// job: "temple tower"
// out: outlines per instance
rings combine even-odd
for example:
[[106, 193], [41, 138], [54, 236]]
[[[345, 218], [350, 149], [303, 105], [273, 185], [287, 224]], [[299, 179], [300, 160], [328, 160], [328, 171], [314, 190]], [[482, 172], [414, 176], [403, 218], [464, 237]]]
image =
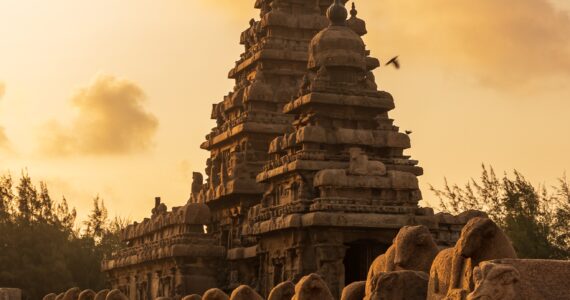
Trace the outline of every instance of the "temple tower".
[[335, 1], [326, 12], [330, 25], [316, 35], [309, 45], [308, 67], [297, 97], [284, 106], [283, 112], [293, 117], [294, 131], [275, 138], [269, 146], [270, 159], [256, 180], [265, 184], [265, 192], [260, 205], [252, 209], [251, 217], [255, 223], [248, 229], [259, 238], [258, 254], [260, 258], [260, 291], [265, 294], [274, 286], [284, 280], [297, 280], [308, 273], [317, 272], [323, 275], [337, 299], [346, 283], [365, 279], [371, 261], [388, 248], [400, 227], [411, 224], [423, 224], [435, 229], [437, 223], [431, 209], [419, 208], [418, 202], [421, 198], [417, 177], [424, 171], [403, 151], [411, 146], [409, 136], [400, 132], [387, 113], [395, 107], [393, 98], [388, 92], [378, 91], [372, 71], [380, 65], [378, 60], [370, 56], [361, 37], [366, 31], [365, 22], [357, 18], [354, 6], [351, 18], [347, 20], [348, 12], [341, 1]]
[[256, 176], [262, 169], [264, 162], [268, 160], [268, 147], [271, 140], [277, 136], [292, 130], [292, 116], [283, 113], [283, 106], [297, 94], [305, 71], [308, 59], [308, 46], [313, 36], [329, 24], [324, 13], [333, 0], [257, 0], [255, 6], [260, 12], [260, 21], [251, 20], [249, 28], [241, 34], [241, 42], [246, 50], [229, 73], [229, 77], [235, 80], [235, 88], [220, 102], [213, 105], [211, 118], [216, 120], [217, 125], [207, 136], [201, 148], [210, 151], [210, 157], [207, 161], [206, 182], [202, 184], [202, 176], [196, 173], [190, 202], [206, 203], [211, 209], [213, 218], [210, 230], [220, 240], [220, 244], [228, 249], [229, 269], [225, 281], [229, 288], [243, 282], [255, 286], [258, 263], [255, 257], [256, 238], [242, 234], [242, 228], [250, 207], [260, 203], [263, 193], [263, 185], [256, 182]]

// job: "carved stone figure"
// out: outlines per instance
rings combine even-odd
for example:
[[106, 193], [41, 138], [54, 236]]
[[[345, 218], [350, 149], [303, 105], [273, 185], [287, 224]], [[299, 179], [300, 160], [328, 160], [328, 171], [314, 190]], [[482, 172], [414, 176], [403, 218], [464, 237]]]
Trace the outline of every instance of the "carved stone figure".
[[92, 290], [88, 289], [83, 291], [79, 294], [78, 300], [94, 300], [96, 295], [96, 293]]
[[55, 300], [57, 296], [57, 294], [53, 293], [52, 293], [45, 295], [43, 298], [43, 300]]
[[295, 289], [295, 294], [291, 300], [312, 300], [316, 299], [323, 300], [334, 300], [334, 299], [326, 283], [319, 274], [312, 273], [312, 274], [305, 276], [296, 284]]
[[75, 287], [66, 291], [64, 295], [63, 300], [77, 300], [81, 291], [79, 288]]
[[470, 220], [462, 229], [461, 236], [455, 247], [442, 250], [436, 257], [432, 265], [430, 272], [430, 279], [428, 293], [428, 299], [440, 299], [446, 296], [450, 292], [462, 294], [468, 293], [475, 287], [472, 278], [473, 268], [483, 261], [504, 258], [517, 258], [516, 253], [509, 239], [493, 221], [487, 218], [475, 217]]
[[129, 300], [129, 298], [123, 294], [120, 290], [116, 289], [112, 289], [108, 294], [107, 293], [106, 300]]
[[479, 266], [475, 268], [473, 276], [475, 283], [475, 288], [473, 292], [468, 295], [467, 300], [531, 300], [570, 299], [569, 286], [570, 288], [570, 261], [548, 260], [508, 259], [501, 259], [492, 261], [482, 262]]
[[372, 289], [371, 294], [366, 296], [365, 300], [382, 300], [386, 299], [395, 300], [426, 300], [429, 277], [427, 273], [419, 271], [415, 271], [403, 270], [377, 274], [373, 279]]
[[257, 292], [250, 287], [246, 285], [242, 285], [238, 287], [231, 293], [230, 300], [264, 300]]
[[272, 289], [268, 297], [268, 300], [291, 300], [295, 293], [295, 286], [293, 282], [289, 281], [286, 281], [279, 284]]
[[229, 300], [230, 298], [224, 292], [219, 289], [215, 288], [211, 289], [210, 289], [205, 292], [202, 297], [202, 300]]
[[376, 161], [369, 161], [368, 156], [359, 148], [351, 148], [349, 152], [350, 152], [350, 162], [349, 173], [353, 175], [372, 175], [381, 176], [386, 175], [386, 166], [382, 162]]
[[437, 246], [428, 228], [422, 225], [418, 226], [406, 226], [401, 228], [392, 245], [385, 254], [378, 256], [373, 262], [368, 273], [366, 285], [366, 294], [369, 295], [372, 290], [373, 277], [383, 272], [388, 272], [398, 270], [411, 270], [429, 272], [433, 261], [439, 251]]
[[342, 292], [341, 296], [341, 300], [360, 300], [364, 299], [365, 295], [365, 291], [366, 281], [358, 281], [350, 284], [345, 287]]
[[105, 289], [100, 291], [95, 295], [95, 296], [94, 300], [105, 300], [107, 296], [110, 291], [111, 290]]

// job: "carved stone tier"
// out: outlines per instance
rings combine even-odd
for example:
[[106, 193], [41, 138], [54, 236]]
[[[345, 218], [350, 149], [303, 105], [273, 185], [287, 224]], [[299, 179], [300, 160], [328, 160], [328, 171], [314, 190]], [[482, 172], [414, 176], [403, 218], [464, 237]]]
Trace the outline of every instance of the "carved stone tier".
[[102, 262], [102, 270], [110, 276], [112, 287], [122, 290], [131, 299], [154, 299], [161, 296], [170, 297], [182, 296], [193, 293], [202, 293], [209, 288], [217, 286], [217, 275], [215, 271], [225, 255], [225, 248], [218, 245], [217, 239], [211, 235], [205, 233], [205, 226], [210, 223], [211, 217], [209, 208], [203, 204], [188, 204], [182, 207], [175, 207], [170, 213], [157, 197], [151, 217], [140, 223], [136, 222], [120, 232], [121, 241], [125, 243], [125, 247], [115, 252]]

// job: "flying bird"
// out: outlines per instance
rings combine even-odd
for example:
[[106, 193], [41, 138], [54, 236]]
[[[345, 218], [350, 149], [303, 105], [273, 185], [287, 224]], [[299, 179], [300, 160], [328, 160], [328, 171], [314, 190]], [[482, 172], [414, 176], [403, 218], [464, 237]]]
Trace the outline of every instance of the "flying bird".
[[409, 135], [413, 133], [414, 132], [410, 130], [406, 130], [405, 133], [407, 135]]
[[398, 56], [396, 56], [386, 63], [386, 67], [387, 66], [391, 64], [393, 64], [396, 69], [400, 69], [400, 65], [401, 67], [399, 60], [398, 61]]

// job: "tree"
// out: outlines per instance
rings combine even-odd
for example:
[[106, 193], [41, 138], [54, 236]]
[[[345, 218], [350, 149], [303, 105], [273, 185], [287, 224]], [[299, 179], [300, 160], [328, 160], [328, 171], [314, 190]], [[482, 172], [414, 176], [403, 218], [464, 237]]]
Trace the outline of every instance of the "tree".
[[65, 197], [59, 202], [53, 201], [49, 194], [48, 185], [41, 181], [36, 187], [27, 173], [23, 172], [18, 184], [14, 187], [11, 175], [0, 176], [0, 286], [16, 287], [23, 289], [25, 299], [40, 299], [46, 294], [53, 292], [61, 292], [73, 286], [95, 289], [104, 289], [106, 282], [105, 277], [100, 268], [103, 257], [122, 246], [117, 234], [127, 225], [122, 219], [116, 218], [111, 223], [108, 219], [104, 201], [97, 196], [94, 200], [94, 206], [83, 232], [75, 227], [76, 213], [75, 209], [69, 207]]
[[452, 213], [459, 213], [466, 210], [473, 209], [485, 211], [505, 232], [510, 238], [520, 257], [525, 258], [570, 258], [570, 250], [568, 246], [570, 225], [570, 201], [568, 184], [564, 176], [560, 181], [560, 186], [555, 188], [555, 194], [544, 187], [535, 188], [521, 173], [515, 170], [512, 178], [505, 174], [501, 180], [496, 175], [492, 167], [483, 166], [479, 181], [472, 179], [462, 187], [455, 185], [450, 186], [446, 179], [443, 189], [439, 190], [432, 186], [431, 190], [439, 198], [441, 210]]

